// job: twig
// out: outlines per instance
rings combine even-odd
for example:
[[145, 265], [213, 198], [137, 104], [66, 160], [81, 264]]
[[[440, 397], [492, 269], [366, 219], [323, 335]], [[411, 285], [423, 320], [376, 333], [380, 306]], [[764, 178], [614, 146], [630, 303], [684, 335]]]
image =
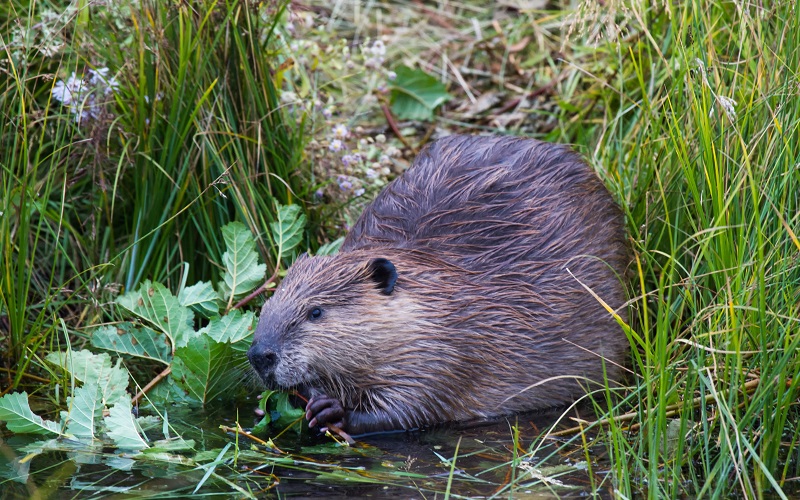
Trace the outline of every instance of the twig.
[[219, 428], [225, 432], [232, 432], [237, 434], [242, 435], [264, 446], [273, 452], [281, 454], [285, 454], [285, 452], [278, 448], [273, 443], [265, 441], [257, 437], [246, 431], [237, 423], [237, 427], [235, 428], [223, 425], [220, 425]]
[[356, 444], [356, 442], [351, 436], [341, 429], [334, 425], [330, 424], [326, 424], [327, 430], [336, 434], [345, 440], [348, 445], [352, 446]]
[[[40, 382], [49, 384], [50, 380], [45, 378], [30, 374], [26, 372], [20, 376], [27, 378]], [[9, 368], [0, 367], [0, 371], [8, 373], [10, 376], [18, 372]]]
[[409, 149], [416, 154], [416, 150], [410, 145], [402, 135], [396, 122], [387, 104], [382, 102], [381, 107], [383, 112], [389, 126], [392, 130], [395, 135], [405, 147]]
[[237, 309], [241, 307], [246, 304], [258, 295], [264, 292], [275, 279], [278, 275], [279, 267], [276, 267], [275, 271], [272, 276], [268, 279], [258, 288], [242, 299], [230, 309]]
[[168, 366], [147, 384], [136, 394], [132, 400], [132, 403], [135, 407], [138, 403], [150, 389], [171, 373], [171, 366]]

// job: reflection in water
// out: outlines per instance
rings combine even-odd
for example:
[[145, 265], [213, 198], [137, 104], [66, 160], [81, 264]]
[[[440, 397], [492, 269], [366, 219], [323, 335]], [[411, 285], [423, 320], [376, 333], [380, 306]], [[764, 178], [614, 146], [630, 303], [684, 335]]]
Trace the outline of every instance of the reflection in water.
[[[339, 446], [329, 438], [288, 432], [274, 442], [284, 453], [270, 453], [241, 437], [236, 451], [236, 438], [219, 430], [220, 424], [234, 427], [237, 415], [252, 415], [253, 400], [245, 400], [236, 405], [219, 405], [208, 409], [170, 408], [169, 419], [175, 433], [194, 441], [194, 452], [169, 452], [131, 457], [115, 451], [62, 440], [41, 446], [41, 438], [29, 436], [5, 436], [0, 444], [0, 490], [3, 498], [53, 497], [139, 495], [160, 497], [190, 495], [203, 480], [200, 493], [247, 495], [248, 490], [259, 496], [368, 496], [414, 498], [446, 492], [449, 481], [451, 493], [461, 496], [508, 496], [511, 487], [516, 496], [545, 494], [569, 497], [595, 492], [603, 496], [610, 494], [609, 485], [603, 485], [605, 447], [592, 450], [591, 475], [581, 442], [564, 446], [565, 440], [543, 439], [541, 434], [561, 418], [566, 428], [573, 424], [561, 411], [523, 415], [480, 426], [462, 427], [441, 427], [422, 431], [364, 436], [351, 448]], [[244, 425], [252, 425], [252, 419], [241, 417]], [[164, 438], [150, 432], [151, 441]], [[220, 456], [225, 445], [231, 446]]]

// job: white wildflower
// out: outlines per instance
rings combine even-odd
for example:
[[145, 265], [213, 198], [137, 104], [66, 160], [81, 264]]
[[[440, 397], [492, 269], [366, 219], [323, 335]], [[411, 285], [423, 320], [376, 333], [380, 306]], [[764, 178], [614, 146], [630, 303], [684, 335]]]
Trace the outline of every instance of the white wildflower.
[[343, 142], [339, 139], [335, 139], [331, 141], [331, 142], [328, 149], [333, 152], [337, 152], [343, 150], [344, 146]]
[[359, 188], [354, 191], [354, 196], [359, 197], [361, 196], [365, 193], [365, 189], [363, 188]]
[[103, 67], [95, 70], [91, 69], [88, 70], [89, 76], [89, 83], [95, 86], [97, 86], [102, 83], [105, 84], [108, 78], [109, 68]]
[[85, 120], [99, 118], [104, 110], [104, 103], [99, 101], [97, 95], [107, 95], [116, 91], [119, 85], [115, 77], [108, 78], [109, 68], [99, 68], [95, 70], [88, 70], [87, 78], [79, 77], [73, 72], [67, 79], [56, 82], [51, 91], [53, 98], [69, 108], [70, 113], [74, 114], [76, 122], [81, 123]]
[[333, 130], [333, 138], [342, 140], [348, 138], [350, 134], [348, 128], [343, 124], [337, 124]]
[[386, 48], [384, 42], [380, 40], [376, 40], [368, 50], [373, 56], [382, 57], [386, 54]]
[[53, 98], [65, 105], [70, 105], [77, 101], [83, 100], [84, 94], [86, 87], [82, 79], [76, 77], [74, 71], [66, 81], [59, 80], [54, 86], [52, 90]]

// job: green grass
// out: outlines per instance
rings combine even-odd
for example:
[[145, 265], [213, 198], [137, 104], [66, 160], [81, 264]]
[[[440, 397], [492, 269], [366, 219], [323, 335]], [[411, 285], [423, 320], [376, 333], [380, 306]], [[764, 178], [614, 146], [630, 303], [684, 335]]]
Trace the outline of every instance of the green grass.
[[[266, 231], [278, 204], [294, 203], [309, 209], [310, 236], [318, 223], [307, 203], [314, 188], [301, 157], [305, 140], [302, 112], [290, 118], [280, 105], [271, 70], [283, 61], [273, 40], [282, 6], [259, 6], [236, 1], [195, 3], [191, 6], [144, 1], [141, 8], [93, 8], [84, 4], [69, 10], [70, 2], [10, 2], [0, 12], [3, 51], [0, 81], [0, 184], [2, 188], [0, 231], [3, 267], [0, 276], [0, 327], [9, 334], [1, 339], [11, 367], [21, 359], [11, 387], [16, 387], [32, 358], [42, 347], [53, 348], [65, 339], [54, 337], [59, 318], [73, 329], [102, 322], [111, 310], [105, 305], [121, 290], [129, 290], [145, 279], [156, 279], [172, 285], [217, 277], [211, 262], [219, 261], [224, 248], [217, 230], [229, 220], [243, 220], [254, 231], [272, 272], [278, 252]], [[73, 72], [85, 79], [102, 66], [120, 83], [115, 93], [95, 92], [97, 116], [77, 122], [73, 111], [51, 96], [56, 81], [65, 81]], [[45, 58], [39, 49], [56, 39], [64, 45], [56, 55]], [[42, 28], [44, 11], [65, 12], [47, 24], [50, 29]], [[87, 111], [92, 103], [86, 96], [80, 103]], [[317, 242], [308, 235], [306, 246], [316, 247]]]
[[[559, 93], [585, 111], [578, 122], [561, 117], [550, 139], [589, 145], [585, 152], [623, 204], [638, 258], [631, 305], [634, 317], [632, 397], [607, 417], [633, 411], [634, 421], [611, 425], [599, 433], [612, 458], [613, 489], [625, 498], [644, 493], [651, 497], [710, 497], [736, 493], [755, 498], [770, 490], [778, 494], [800, 470], [797, 460], [798, 428], [797, 396], [800, 379], [798, 304], [800, 278], [798, 228], [800, 105], [796, 61], [800, 60], [800, 18], [792, 2], [775, 2], [763, 9], [734, 3], [689, 1], [649, 7], [635, 5], [614, 20], [625, 25], [625, 38], [588, 48], [579, 34], [570, 43], [567, 57], [581, 71], [578, 83], [568, 86], [578, 71], [568, 69]], [[730, 115], [725, 111], [726, 99], [737, 101]]]
[[[591, 486], [599, 492], [613, 490], [621, 497], [790, 496], [800, 472], [800, 413], [798, 406], [800, 327], [800, 99], [800, 16], [791, 0], [751, 4], [686, 0], [652, 5], [641, 2], [585, 2], [562, 11], [523, 11], [501, 26], [509, 46], [530, 36], [529, 46], [514, 53], [479, 49], [469, 63], [477, 66], [499, 55], [506, 70], [492, 85], [515, 84], [508, 69], [515, 65], [526, 72], [528, 90], [548, 86], [547, 104], [530, 111], [540, 128], [510, 127], [508, 131], [576, 145], [599, 172], [622, 205], [637, 258], [631, 288], [631, 378], [621, 403], [609, 395], [606, 419], [570, 441], [589, 462], [599, 445], [606, 447], [611, 464], [590, 463]], [[310, 223], [303, 246], [315, 248], [332, 225], [330, 206], [312, 203], [312, 195], [325, 179], [314, 178], [304, 151], [311, 127], [301, 110], [293, 113], [279, 98], [285, 58], [279, 43], [281, 8], [234, 1], [192, 3], [143, 1], [141, 9], [80, 8], [51, 23], [64, 45], [53, 58], [38, 51], [47, 42], [39, 25], [43, 11], [65, 12], [66, 1], [32, 3], [12, 0], [0, 14], [0, 172], [0, 344], [7, 366], [15, 368], [3, 392], [18, 387], [45, 352], [85, 340], [84, 329], [113, 318], [110, 300], [148, 278], [172, 287], [218, 276], [214, 266], [224, 250], [218, 229], [231, 219], [245, 222], [256, 235], [270, 274], [281, 265], [268, 230], [277, 203], [302, 205]], [[107, 66], [120, 82], [98, 119], [76, 124], [73, 112], [52, 98], [54, 82]], [[326, 92], [368, 119], [381, 115], [351, 94], [373, 86], [352, 84], [335, 50], [321, 55], [320, 72], [299, 65], [294, 88]], [[423, 67], [435, 58], [438, 37], [408, 36], [406, 45], [389, 44], [388, 58], [419, 58]], [[471, 33], [471, 16], [481, 17], [484, 44], [496, 38], [486, 8], [453, 4], [459, 15], [446, 19]], [[413, 26], [413, 8], [405, 6], [394, 21]], [[438, 126], [488, 128], [444, 117]]]

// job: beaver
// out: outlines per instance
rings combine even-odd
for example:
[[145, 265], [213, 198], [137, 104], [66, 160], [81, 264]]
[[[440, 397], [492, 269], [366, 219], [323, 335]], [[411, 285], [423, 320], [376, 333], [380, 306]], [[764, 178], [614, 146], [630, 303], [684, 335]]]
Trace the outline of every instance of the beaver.
[[352, 434], [419, 428], [447, 422], [480, 422], [520, 412], [567, 404], [584, 395], [590, 382], [619, 381], [630, 345], [620, 325], [587, 287], [627, 321], [625, 279], [630, 253], [621, 211], [607, 189], [581, 157], [566, 146], [513, 137], [449, 136], [427, 145], [407, 171], [388, 185], [362, 213], [335, 256], [300, 256], [262, 309], [248, 357], [252, 366], [269, 387], [295, 390], [310, 397], [305, 411], [311, 427], [334, 425]]

